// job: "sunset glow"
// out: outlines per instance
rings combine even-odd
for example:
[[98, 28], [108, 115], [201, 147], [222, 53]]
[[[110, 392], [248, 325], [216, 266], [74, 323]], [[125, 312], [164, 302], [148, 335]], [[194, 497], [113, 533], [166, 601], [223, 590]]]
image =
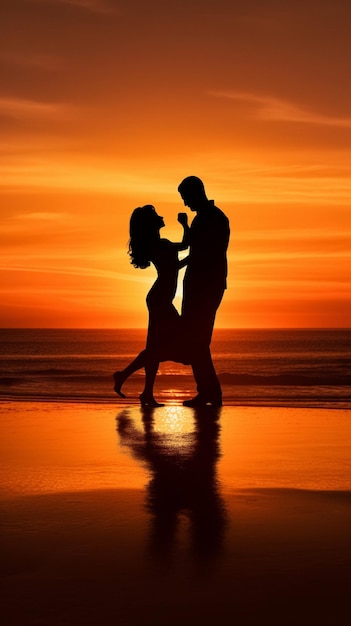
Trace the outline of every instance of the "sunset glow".
[[[342, 1], [281, 3], [274, 0], [234, 3], [229, 0], [167, 3], [155, 0], [3, 0], [0, 23], [1, 50], [0, 123], [1, 256], [0, 261], [1, 327], [145, 327], [148, 318], [144, 298], [155, 276], [155, 269], [137, 270], [131, 267], [127, 253], [129, 218], [134, 207], [151, 202], [167, 223], [162, 235], [178, 241], [182, 235], [176, 214], [184, 209], [177, 188], [181, 179], [192, 173], [204, 179], [207, 193], [231, 220], [228, 289], [217, 317], [217, 327], [350, 327], [351, 314], [350, 264], [351, 250], [351, 132], [349, 62], [351, 53], [350, 28], [351, 8]], [[181, 282], [175, 304], [181, 302]]]

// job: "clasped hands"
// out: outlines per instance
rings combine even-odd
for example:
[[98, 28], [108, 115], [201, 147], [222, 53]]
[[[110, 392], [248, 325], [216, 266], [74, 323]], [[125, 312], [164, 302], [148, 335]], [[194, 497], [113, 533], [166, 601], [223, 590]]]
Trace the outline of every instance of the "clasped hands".
[[179, 212], [181, 213], [178, 213], [178, 218], [177, 218], [179, 223], [184, 227], [186, 227], [188, 224], [188, 217], [187, 213], [183, 212]]

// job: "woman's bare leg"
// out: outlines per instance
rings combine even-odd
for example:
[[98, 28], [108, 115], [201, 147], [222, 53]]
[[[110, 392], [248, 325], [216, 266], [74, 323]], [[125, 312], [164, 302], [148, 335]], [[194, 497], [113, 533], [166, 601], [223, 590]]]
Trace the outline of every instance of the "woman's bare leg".
[[153, 395], [154, 384], [159, 366], [159, 361], [152, 358], [147, 358], [145, 366], [145, 385], [143, 393], [139, 396], [142, 406], [147, 407], [154, 407], [165, 406], [156, 401]]
[[144, 367], [146, 363], [146, 350], [143, 350], [126, 368], [120, 371], [116, 371], [113, 376], [115, 384], [114, 387], [115, 392], [122, 397], [127, 397], [122, 393], [121, 388], [126, 379], [136, 371]]

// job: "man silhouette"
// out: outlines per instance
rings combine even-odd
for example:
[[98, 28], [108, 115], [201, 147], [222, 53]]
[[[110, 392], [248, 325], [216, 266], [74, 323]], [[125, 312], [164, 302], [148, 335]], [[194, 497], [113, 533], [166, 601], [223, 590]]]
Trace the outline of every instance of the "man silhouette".
[[178, 190], [186, 206], [192, 211], [196, 212], [188, 233], [189, 256], [183, 286], [182, 316], [185, 336], [185, 346], [189, 353], [189, 357], [197, 387], [198, 395], [192, 399], [183, 402], [184, 406], [196, 407], [208, 405], [221, 406], [222, 402], [222, 393], [220, 384], [213, 365], [210, 346], [216, 313], [226, 288], [227, 266], [226, 254], [230, 236], [229, 220], [221, 210], [215, 206], [213, 200], [208, 200], [202, 180], [194, 176], [189, 176], [180, 183]]

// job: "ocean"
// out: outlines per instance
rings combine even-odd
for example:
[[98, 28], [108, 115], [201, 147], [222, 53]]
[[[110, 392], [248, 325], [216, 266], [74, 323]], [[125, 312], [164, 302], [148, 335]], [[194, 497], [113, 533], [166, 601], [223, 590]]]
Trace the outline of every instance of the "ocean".
[[[224, 404], [233, 405], [351, 408], [351, 329], [215, 329], [212, 344], [213, 359], [222, 386]], [[143, 387], [144, 371], [136, 372], [123, 386], [127, 399], [118, 398], [113, 390], [112, 373], [126, 366], [145, 345], [146, 331], [141, 329], [126, 330], [36, 329], [0, 329], [0, 400], [73, 401], [125, 404], [137, 402]], [[196, 390], [190, 366], [171, 362], [161, 363], [155, 387], [155, 395], [159, 401], [178, 404], [195, 394]]]

